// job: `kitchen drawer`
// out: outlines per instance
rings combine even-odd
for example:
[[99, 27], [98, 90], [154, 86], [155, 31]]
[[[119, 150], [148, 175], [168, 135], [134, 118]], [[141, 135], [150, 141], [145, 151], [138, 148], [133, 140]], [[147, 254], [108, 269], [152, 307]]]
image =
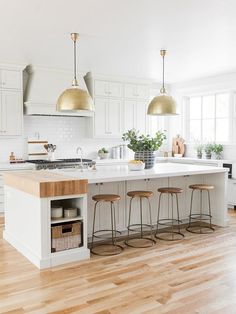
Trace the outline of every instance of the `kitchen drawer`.
[[3, 194], [1, 195], [0, 196], [0, 203], [4, 203], [4, 194]]
[[119, 82], [108, 81], [102, 80], [95, 80], [94, 87], [95, 96], [100, 96], [113, 97], [117, 97], [119, 98], [123, 96], [123, 84]]
[[150, 98], [149, 97], [149, 87], [148, 85], [140, 84], [126, 83], [125, 85], [125, 89], [124, 94], [125, 92], [125, 98], [146, 99]]

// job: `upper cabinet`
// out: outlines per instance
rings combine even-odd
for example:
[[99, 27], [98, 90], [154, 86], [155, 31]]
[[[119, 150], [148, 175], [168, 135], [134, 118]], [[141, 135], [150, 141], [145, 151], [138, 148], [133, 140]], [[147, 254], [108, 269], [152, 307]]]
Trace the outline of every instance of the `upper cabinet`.
[[10, 67], [2, 67], [0, 70], [0, 113], [1, 111], [0, 120], [0, 138], [7, 137], [16, 137], [22, 135], [23, 113], [23, 95], [22, 86], [23, 68], [19, 67], [14, 68]]
[[122, 124], [122, 100], [118, 99], [100, 98], [96, 98], [95, 101], [95, 108], [94, 131], [94, 137], [102, 138], [107, 137], [121, 137], [123, 129]]
[[145, 99], [147, 99], [149, 98], [149, 89], [150, 91], [149, 85], [144, 84], [140, 84], [126, 83], [124, 88], [124, 92], [125, 98]]
[[147, 106], [149, 102], [150, 86], [149, 84], [114, 80], [109, 80], [102, 77], [92, 77], [92, 73], [87, 73], [85, 77], [84, 77], [88, 90], [94, 101], [95, 107], [95, 111], [93, 127], [93, 136], [97, 138], [120, 138], [125, 131], [134, 128], [140, 131], [140, 133], [144, 133], [148, 132]]
[[17, 91], [2, 91], [1, 93], [0, 108], [1, 112], [0, 125], [0, 136], [20, 136], [22, 133], [22, 120], [23, 112], [22, 97], [21, 92]]
[[96, 79], [94, 82], [94, 94], [95, 98], [96, 96], [115, 97], [119, 98], [123, 97], [123, 85], [121, 82], [117, 82], [101, 80]]
[[21, 90], [22, 88], [22, 71], [18, 70], [13, 70], [4, 69], [0, 70], [0, 87], [3, 89], [14, 89]]

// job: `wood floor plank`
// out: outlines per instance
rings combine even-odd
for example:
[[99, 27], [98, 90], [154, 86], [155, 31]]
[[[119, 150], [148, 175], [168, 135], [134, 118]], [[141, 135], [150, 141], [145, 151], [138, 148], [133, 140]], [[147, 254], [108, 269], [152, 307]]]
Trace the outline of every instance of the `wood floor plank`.
[[225, 228], [217, 228], [214, 233], [206, 235], [192, 234], [184, 231], [185, 237], [182, 241], [172, 242], [158, 241], [156, 245], [150, 248], [143, 249], [125, 248], [124, 252], [118, 256], [106, 257], [93, 256], [91, 260], [59, 266], [48, 270], [39, 271], [10, 245], [2, 239], [2, 232], [4, 225], [4, 220], [0, 216], [0, 313], [17, 314], [27, 313], [38, 314], [52, 313], [57, 314], [77, 313], [82, 314], [143, 314], [192, 314], [236, 314], [236, 212], [232, 209], [229, 213], [229, 226]]

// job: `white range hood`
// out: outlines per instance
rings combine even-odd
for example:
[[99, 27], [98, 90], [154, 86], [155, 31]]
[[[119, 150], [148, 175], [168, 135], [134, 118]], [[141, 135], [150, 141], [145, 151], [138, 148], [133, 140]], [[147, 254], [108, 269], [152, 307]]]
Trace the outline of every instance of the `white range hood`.
[[[62, 91], [69, 87], [67, 83], [71, 81], [71, 71], [66, 70], [62, 70], [40, 67], [36, 67], [28, 66], [24, 74], [25, 75], [24, 102], [24, 115], [34, 115], [57, 116], [63, 116], [86, 117], [94, 117], [94, 112], [82, 110], [78, 111], [56, 111], [56, 103], [58, 98]], [[79, 84], [81, 89], [87, 89], [83, 77], [83, 75], [79, 73]]]

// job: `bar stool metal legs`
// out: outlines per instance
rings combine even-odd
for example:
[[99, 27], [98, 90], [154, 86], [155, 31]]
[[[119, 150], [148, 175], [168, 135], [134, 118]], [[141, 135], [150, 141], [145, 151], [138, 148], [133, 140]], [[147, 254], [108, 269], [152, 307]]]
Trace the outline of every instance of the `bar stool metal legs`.
[[[181, 231], [181, 224], [182, 222], [179, 217], [179, 211], [178, 194], [183, 192], [183, 190], [178, 188], [161, 188], [157, 190], [160, 192], [158, 204], [157, 225], [155, 237], [158, 239], [163, 240], [170, 241], [174, 241], [182, 239], [184, 235]], [[164, 218], [160, 219], [161, 205], [162, 194], [166, 194], [171, 196], [171, 218]], [[176, 209], [177, 217], [175, 220], [174, 215], [174, 197], [175, 195], [176, 205]], [[160, 229], [159, 226], [167, 227], [164, 229]]]
[[[153, 193], [148, 191], [132, 191], [127, 193], [127, 195], [131, 197], [129, 207], [128, 225], [127, 228], [128, 232], [128, 236], [125, 242], [126, 245], [135, 248], [146, 248], [151, 246], [155, 244], [156, 242], [153, 237], [153, 228], [152, 224], [151, 207], [149, 197], [153, 195]], [[131, 220], [132, 204], [133, 200], [135, 197], [139, 197], [140, 222], [141, 223], [135, 224], [131, 224]], [[142, 202], [144, 198], [147, 202], [148, 203], [149, 219], [149, 223], [143, 223], [143, 204]], [[140, 232], [138, 236], [131, 237], [130, 232], [137, 232], [138, 227], [139, 229], [140, 227]], [[144, 227], [148, 227], [150, 231], [150, 235], [148, 236], [144, 235], [146, 234]], [[136, 240], [140, 240], [143, 244], [135, 244]]]
[[[102, 195], [95, 195], [92, 200], [95, 200], [94, 213], [93, 222], [92, 233], [92, 237], [91, 248], [90, 250], [93, 254], [101, 256], [109, 256], [116, 255], [120, 254], [123, 250], [123, 248], [121, 245], [117, 244], [117, 234], [121, 234], [121, 232], [117, 230], [116, 229], [116, 222], [115, 207], [114, 202], [115, 200], [119, 200], [121, 198], [117, 195], [117, 199], [114, 199], [114, 195], [107, 195], [109, 194], [103, 196], [105, 197], [102, 200]], [[95, 232], [95, 225], [96, 219], [97, 205], [101, 202], [110, 202], [111, 220], [111, 229], [107, 229], [97, 230]], [[94, 238], [98, 238], [106, 240], [111, 241], [111, 243], [104, 243], [94, 246]], [[111, 237], [106, 237], [103, 232], [111, 232]], [[101, 252], [98, 251], [98, 248], [103, 248], [103, 251]], [[108, 250], [108, 246], [110, 246], [112, 250]]]
[[[215, 186], [201, 184], [197, 184], [193, 185], [190, 185], [189, 188], [192, 189], [190, 207], [189, 222], [186, 230], [192, 233], [203, 234], [214, 232], [215, 229], [212, 226], [212, 216], [211, 209], [210, 192], [214, 187]], [[193, 214], [193, 200], [194, 192], [198, 190], [200, 193], [200, 204], [199, 213]], [[203, 213], [203, 191], [207, 191], [208, 203], [208, 215], [207, 213]], [[208, 225], [204, 222], [209, 222], [209, 224]]]

